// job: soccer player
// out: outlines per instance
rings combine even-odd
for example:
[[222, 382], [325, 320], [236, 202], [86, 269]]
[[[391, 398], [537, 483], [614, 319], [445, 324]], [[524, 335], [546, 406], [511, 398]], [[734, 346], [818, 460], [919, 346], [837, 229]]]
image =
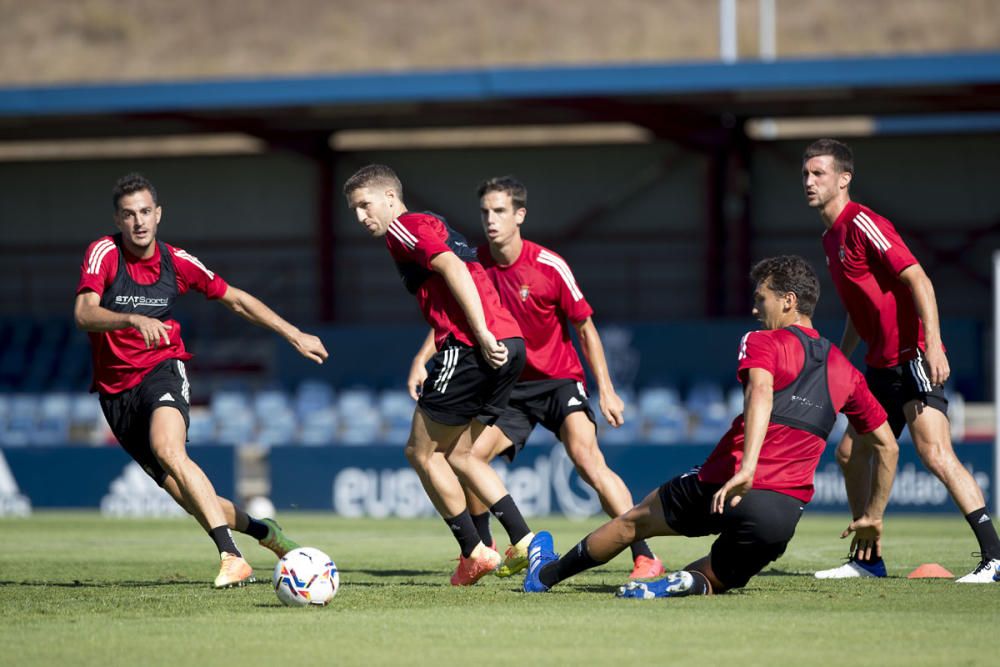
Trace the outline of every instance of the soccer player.
[[450, 580], [453, 585], [471, 585], [502, 564], [498, 553], [483, 543], [466, 505], [463, 485], [484, 500], [505, 529], [512, 544], [530, 543], [533, 534], [496, 472], [481, 458], [473, 455], [473, 448], [484, 429], [504, 412], [512, 388], [524, 365], [524, 343], [517, 323], [499, 301], [496, 291], [466, 240], [435, 214], [409, 212], [404, 204], [402, 183], [392, 169], [383, 165], [367, 165], [354, 174], [343, 186], [349, 207], [372, 236], [383, 239], [407, 289], [415, 295], [423, 315], [433, 329], [436, 349], [434, 368], [424, 384], [415, 413], [405, 452], [431, 501], [455, 536], [461, 551], [458, 567]]
[[[848, 314], [840, 348], [849, 357], [861, 339], [867, 343], [866, 378], [872, 391], [888, 413], [890, 425], [896, 437], [908, 426], [918, 454], [925, 466], [944, 484], [971, 527], [979, 544], [980, 560], [973, 571], [957, 580], [962, 583], [986, 583], [994, 581], [1000, 564], [1000, 541], [986, 508], [983, 492], [955, 455], [952, 445], [943, 385], [951, 374], [940, 332], [938, 311], [932, 283], [891, 223], [867, 207], [851, 201], [849, 191], [855, 169], [851, 148], [836, 140], [820, 139], [806, 148], [803, 158], [802, 176], [807, 205], [817, 210], [826, 229], [822, 241], [830, 274]], [[853, 429], [848, 429], [837, 449], [837, 460], [843, 470], [850, 509], [856, 518], [868, 498], [870, 452]], [[887, 573], [881, 557], [868, 561], [856, 557], [839, 567], [815, 573], [818, 578], [881, 577]]]
[[[613, 518], [634, 506], [630, 491], [618, 475], [608, 467], [598, 445], [595, 419], [584, 385], [584, 369], [570, 337], [570, 322], [576, 330], [584, 353], [597, 384], [602, 416], [615, 428], [624, 422], [624, 406], [611, 381], [601, 341], [592, 318], [593, 313], [565, 260], [548, 249], [522, 238], [521, 228], [527, 213], [527, 189], [513, 177], [496, 177], [483, 182], [478, 189], [481, 219], [489, 244], [478, 247], [478, 257], [497, 290], [502, 304], [514, 315], [524, 336], [527, 358], [524, 370], [513, 390], [508, 407], [493, 427], [485, 431], [475, 450], [489, 460], [501, 454], [511, 461], [524, 446], [533, 428], [540, 423], [562, 441], [581, 478], [597, 492], [603, 509]], [[644, 540], [631, 545], [633, 561], [632, 579], [656, 577], [665, 571]], [[430, 334], [411, 366], [408, 388], [415, 400], [427, 375], [426, 364], [434, 350]], [[498, 576], [509, 576], [527, 567], [527, 543], [508, 547], [503, 565], [497, 570]], [[490, 543], [488, 508], [467, 489], [467, 500], [474, 523], [485, 542]]]
[[755, 286], [753, 312], [764, 329], [747, 333], [739, 343], [738, 378], [744, 386], [744, 413], [738, 417], [702, 466], [670, 480], [629, 511], [598, 528], [557, 561], [549, 532], [540, 532], [529, 546], [529, 568], [523, 584], [526, 592], [543, 592], [569, 577], [609, 561], [635, 540], [658, 535], [702, 536], [719, 533], [710, 554], [660, 579], [644, 582], [633, 581], [619, 590], [620, 597], [648, 598], [717, 593], [745, 586], [749, 579], [783, 554], [805, 506], [813, 495], [813, 477], [838, 411], [845, 413], [859, 435], [872, 449], [876, 463], [870, 494], [863, 513], [848, 526], [841, 537], [854, 533], [851, 550], [866, 556], [879, 552], [883, 513], [894, 477], [898, 450], [882, 408], [867, 387], [863, 377], [839, 350], [812, 328], [811, 317], [819, 295], [819, 281], [809, 264], [798, 256], [763, 259], [750, 272]]
[[297, 546], [271, 518], [258, 521], [226, 499], [216, 495], [214, 487], [200, 467], [187, 456], [186, 445], [189, 416], [189, 385], [184, 363], [193, 356], [185, 349], [179, 323], [170, 316], [176, 298], [192, 289], [220, 302], [246, 319], [281, 334], [301, 355], [321, 364], [328, 354], [318, 337], [301, 332], [253, 296], [230, 285], [191, 254], [156, 239], [162, 212], [154, 186], [140, 174], [128, 174], [116, 182], [112, 195], [114, 223], [120, 232], [91, 243], [83, 260], [74, 311], [77, 326], [89, 334], [94, 365], [93, 391], [97, 392], [108, 423], [122, 448], [208, 532], [220, 552], [221, 566], [213, 585], [220, 589], [253, 581], [252, 569], [234, 543], [230, 528], [249, 535], [280, 557]]

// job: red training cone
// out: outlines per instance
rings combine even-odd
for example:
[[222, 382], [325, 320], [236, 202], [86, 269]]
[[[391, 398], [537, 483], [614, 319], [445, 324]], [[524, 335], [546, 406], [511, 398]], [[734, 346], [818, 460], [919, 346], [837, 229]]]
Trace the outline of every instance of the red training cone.
[[944, 578], [951, 579], [955, 576], [945, 568], [936, 563], [927, 563], [919, 566], [910, 573], [907, 578], [912, 579]]

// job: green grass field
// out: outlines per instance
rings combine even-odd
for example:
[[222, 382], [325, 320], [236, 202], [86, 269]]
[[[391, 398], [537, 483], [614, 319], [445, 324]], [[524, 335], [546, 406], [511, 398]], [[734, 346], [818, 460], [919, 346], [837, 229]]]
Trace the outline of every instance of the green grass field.
[[[341, 591], [328, 608], [282, 608], [269, 585], [274, 557], [241, 535], [238, 540], [263, 583], [219, 592], [209, 585], [217, 570], [213, 546], [192, 520], [109, 520], [92, 513], [39, 513], [27, 520], [0, 520], [0, 665], [199, 665], [408, 664], [458, 665], [495, 664], [886, 665], [996, 665], [995, 626], [1000, 603], [1000, 585], [962, 586], [948, 580], [906, 580], [905, 575], [922, 562], [938, 562], [960, 576], [973, 568], [975, 543], [960, 516], [891, 518], [886, 539], [891, 576], [884, 580], [817, 581], [811, 571], [836, 565], [848, 546], [837, 538], [846, 519], [806, 513], [785, 556], [738, 592], [715, 597], [644, 601], [614, 599], [612, 593], [626, 578], [631, 564], [626, 556], [564, 584], [548, 595], [521, 594], [519, 580], [488, 578], [473, 588], [455, 589], [448, 584], [455, 544], [439, 520], [348, 520], [321, 514], [286, 514], [280, 518], [292, 537], [328, 552], [341, 568]], [[657, 538], [651, 545], [669, 566], [679, 567], [708, 551], [709, 539]], [[553, 531], [558, 549], [567, 549], [598, 523], [536, 518], [531, 524]]]

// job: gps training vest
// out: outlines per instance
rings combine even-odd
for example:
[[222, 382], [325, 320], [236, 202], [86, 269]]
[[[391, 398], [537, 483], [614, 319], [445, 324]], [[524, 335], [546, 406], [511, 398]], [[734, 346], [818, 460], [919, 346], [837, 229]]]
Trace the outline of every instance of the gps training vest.
[[144, 285], [136, 283], [129, 275], [124, 257], [124, 249], [122, 245], [122, 236], [119, 232], [113, 238], [118, 250], [118, 269], [114, 280], [102, 295], [100, 305], [109, 310], [122, 313], [136, 313], [161, 320], [170, 319], [173, 304], [178, 295], [178, 291], [175, 267], [169, 249], [162, 243], [157, 241], [161, 259], [159, 279], [154, 284]]
[[798, 338], [804, 349], [804, 362], [802, 370], [793, 382], [785, 388], [774, 392], [771, 422], [807, 431], [824, 439], [828, 438], [833, 428], [837, 414], [829, 392], [828, 379], [828, 359], [832, 343], [823, 338], [814, 339], [807, 336], [797, 327], [790, 326], [785, 329], [791, 332]]
[[[444, 226], [448, 233], [448, 237], [445, 243], [453, 253], [466, 263], [477, 263], [478, 259], [475, 248], [470, 247], [465, 237], [450, 227], [444, 218], [432, 212], [427, 211], [423, 213], [437, 218]], [[434, 272], [424, 268], [413, 262], [401, 262], [397, 261], [396, 266], [405, 287], [412, 294], [416, 294], [420, 287]]]

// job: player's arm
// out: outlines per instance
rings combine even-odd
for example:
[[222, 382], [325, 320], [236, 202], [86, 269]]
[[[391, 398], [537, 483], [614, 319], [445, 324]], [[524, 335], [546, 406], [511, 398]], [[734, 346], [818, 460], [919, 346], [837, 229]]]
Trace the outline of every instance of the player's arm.
[[303, 356], [321, 365], [328, 356], [328, 353], [320, 339], [313, 335], [304, 333], [281, 317], [261, 301], [249, 293], [229, 285], [219, 300], [231, 310], [245, 319], [255, 324], [274, 331], [283, 337]]
[[939, 315], [933, 286], [928, 276], [919, 264], [913, 264], [902, 270], [899, 275], [902, 282], [908, 286], [912, 293], [917, 314], [923, 322], [926, 346], [926, 359], [930, 370], [932, 383], [940, 385], [945, 383], [950, 375], [950, 367], [944, 351], [941, 337]]
[[433, 356], [436, 350], [434, 330], [432, 328], [412, 361], [407, 381], [407, 389], [411, 397], [415, 400], [419, 399], [421, 389], [428, 375], [426, 365]]
[[860, 337], [849, 314], [846, 318], [844, 329], [839, 347], [841, 351], [846, 357], [850, 358], [860, 342]]
[[609, 424], [615, 427], [621, 426], [624, 422], [624, 403], [615, 390], [608, 369], [606, 357], [600, 337], [591, 317], [587, 317], [584, 321], [574, 323], [581, 345], [582, 350], [597, 384], [601, 412]]
[[896, 472], [898, 457], [898, 444], [887, 421], [873, 431], [858, 436], [858, 442], [869, 448], [873, 454], [873, 466], [869, 499], [862, 516], [852, 522], [840, 537], [844, 538], [853, 533], [851, 553], [862, 559], [866, 560], [874, 556], [881, 556], [881, 545], [882, 527], [884, 512], [888, 502]]
[[731, 507], [735, 507], [752, 487], [757, 464], [767, 431], [773, 405], [773, 385], [774, 379], [772, 373], [761, 368], [750, 368], [744, 392], [744, 445], [742, 462], [739, 470], [714, 494], [711, 507], [713, 513], [723, 513], [728, 497]]
[[492, 333], [487, 328], [481, 300], [474, 281], [464, 261], [451, 251], [436, 254], [430, 262], [431, 269], [442, 275], [449, 289], [457, 301], [471, 328], [484, 357], [491, 367], [498, 368], [507, 362], [507, 351], [505, 346], [498, 342]]
[[81, 330], [91, 332], [104, 332], [129, 328], [135, 328], [143, 337], [147, 348], [158, 347], [162, 344], [169, 345], [169, 330], [171, 326], [157, 319], [133, 313], [119, 313], [100, 306], [100, 295], [92, 291], [84, 291], [77, 295], [74, 308], [74, 316], [77, 327]]

